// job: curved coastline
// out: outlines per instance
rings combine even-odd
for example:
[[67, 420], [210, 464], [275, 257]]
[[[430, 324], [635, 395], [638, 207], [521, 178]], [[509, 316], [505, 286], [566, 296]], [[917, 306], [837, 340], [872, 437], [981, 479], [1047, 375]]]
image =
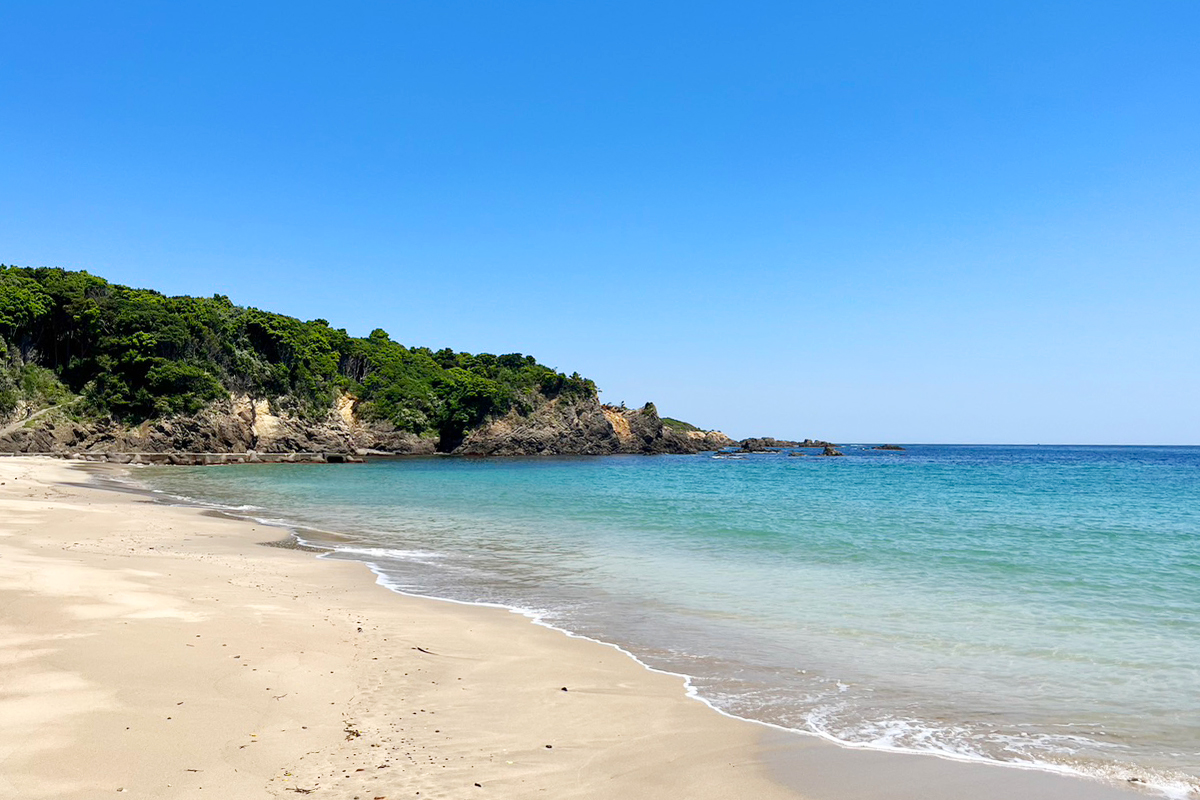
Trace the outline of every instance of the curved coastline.
[[[795, 744], [796, 739], [809, 740], [850, 752], [902, 758], [911, 765], [913, 758], [919, 764], [928, 760], [988, 771], [1003, 767], [1003, 773], [1024, 773], [1056, 780], [1050, 783], [1020, 781], [1022, 796], [1111, 800], [1149, 795], [1185, 800], [1195, 796], [1185, 787], [1141, 781], [1123, 781], [1120, 777], [1100, 775], [1066, 765], [1033, 761], [1003, 761], [981, 755], [929, 749], [925, 750], [886, 743], [848, 741], [823, 731], [795, 728], [726, 711], [700, 691], [693, 675], [654, 666], [620, 644], [570, 630], [545, 620], [546, 612], [502, 603], [463, 600], [415, 591], [398, 586], [379, 562], [351, 548], [340, 548], [318, 539], [349, 540], [346, 533], [313, 527], [298, 520], [255, 516], [247, 512], [264, 509], [253, 506], [228, 506], [196, 498], [180, 496], [115, 478], [111, 467], [95, 471], [94, 476], [105, 472], [130, 489], [166, 504], [200, 508], [233, 519], [279, 528], [302, 549], [313, 552], [319, 560], [352, 561], [366, 565], [375, 576], [375, 583], [403, 597], [469, 607], [502, 610], [524, 618], [535, 625], [575, 639], [613, 649], [648, 672], [680, 680], [684, 688], [684, 696], [729, 719], [752, 724], [774, 735], [769, 741], [767, 762], [780, 780], [811, 798], [827, 796], [813, 793], [813, 786], [788, 765], [788, 754], [809, 749]], [[1000, 787], [996, 798], [1006, 797], [1006, 778], [973, 778]], [[887, 761], [867, 771], [873, 780], [879, 777], [875, 770], [890, 772], [899, 761]], [[886, 781], [879, 781], [880, 797], [900, 797]], [[919, 781], [928, 780], [928, 770], [910, 767], [898, 771], [920, 775]], [[835, 786], [828, 798], [841, 797], [841, 789]], [[858, 787], [854, 796], [875, 797], [868, 793]]]
[[686, 699], [677, 680], [651, 673], [624, 656], [485, 608], [437, 603], [381, 591], [360, 562], [324, 563], [306, 553], [262, 547], [259, 526], [77, 484], [75, 472], [41, 459], [0, 461], [0, 659], [9, 691], [0, 700], [0, 751], [5, 754], [0, 797], [81, 799], [116, 791], [132, 797], [290, 797], [293, 790], [319, 797], [462, 796], [486, 788], [481, 797], [599, 797], [796, 798], [798, 792], [772, 779], [760, 754], [758, 729], [717, 715]]

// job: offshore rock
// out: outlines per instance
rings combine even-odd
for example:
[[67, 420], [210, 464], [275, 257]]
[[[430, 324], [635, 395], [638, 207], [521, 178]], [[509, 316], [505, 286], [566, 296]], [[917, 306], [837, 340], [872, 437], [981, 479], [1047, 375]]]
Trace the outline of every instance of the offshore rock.
[[822, 448], [832, 446], [832, 443], [821, 440], [806, 439], [801, 442], [777, 439], [772, 437], [756, 437], [742, 440], [739, 444], [743, 452], [759, 453], [792, 448]]
[[753, 437], [742, 440], [739, 444], [743, 452], [760, 453], [771, 452], [775, 450], [797, 446], [797, 442], [776, 439], [772, 437]]

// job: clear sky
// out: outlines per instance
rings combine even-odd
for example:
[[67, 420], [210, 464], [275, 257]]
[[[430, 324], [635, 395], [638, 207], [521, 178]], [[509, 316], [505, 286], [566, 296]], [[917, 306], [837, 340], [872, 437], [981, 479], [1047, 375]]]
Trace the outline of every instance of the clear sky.
[[1200, 4], [1191, 0], [1055, 2], [704, 2], [74, 3], [0, 3], [0, 262], [73, 268], [173, 294], [226, 294], [238, 303], [329, 322], [360, 336], [379, 326], [405, 344], [501, 353], [518, 351], [597, 380], [607, 402], [657, 402], [660, 412], [740, 436], [766, 434], [859, 442], [1200, 443]]

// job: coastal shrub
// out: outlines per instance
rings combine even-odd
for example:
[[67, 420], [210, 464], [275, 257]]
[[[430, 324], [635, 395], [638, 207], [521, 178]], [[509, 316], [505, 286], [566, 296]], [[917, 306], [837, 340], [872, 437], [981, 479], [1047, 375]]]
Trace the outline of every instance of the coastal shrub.
[[51, 370], [34, 364], [23, 364], [18, 369], [18, 379], [17, 384], [23, 397], [33, 405], [39, 407], [55, 405], [66, 402], [72, 398], [72, 394]]
[[12, 413], [16, 408], [20, 398], [17, 388], [12, 378], [7, 369], [0, 369], [0, 420], [2, 420]]
[[[71, 400], [73, 396], [52, 371], [34, 364], [25, 364], [0, 361], [0, 418], [11, 415], [21, 403], [32, 410], [61, 404]], [[0, 347], [4, 343], [0, 339]]]

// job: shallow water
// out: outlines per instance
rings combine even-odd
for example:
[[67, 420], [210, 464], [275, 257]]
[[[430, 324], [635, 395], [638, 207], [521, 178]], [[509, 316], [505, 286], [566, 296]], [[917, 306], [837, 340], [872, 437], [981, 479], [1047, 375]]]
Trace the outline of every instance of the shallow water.
[[850, 447], [846, 459], [757, 454], [740, 460], [693, 456], [498, 459], [408, 459], [353, 466], [295, 465], [142, 469], [135, 476], [166, 494], [238, 510], [255, 517], [339, 532], [331, 541], [342, 557], [370, 561], [397, 590], [528, 609], [546, 623], [623, 646], [651, 666], [688, 674], [700, 696], [727, 712], [854, 743], [1025, 763], [1151, 784], [1180, 797], [1200, 783], [1200, 448], [912, 446], [902, 454]]

